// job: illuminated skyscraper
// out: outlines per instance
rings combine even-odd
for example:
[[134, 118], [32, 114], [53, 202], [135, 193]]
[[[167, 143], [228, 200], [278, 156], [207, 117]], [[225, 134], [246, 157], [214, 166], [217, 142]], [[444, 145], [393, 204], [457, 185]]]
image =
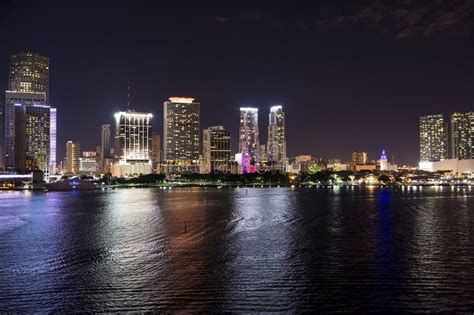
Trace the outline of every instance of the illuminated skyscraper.
[[152, 170], [151, 159], [151, 123], [152, 113], [139, 113], [129, 109], [127, 112], [119, 112], [115, 113], [116, 127], [116, 133], [115, 137], [117, 146], [116, 151], [117, 160], [114, 166], [112, 174], [119, 177], [124, 176], [128, 177], [143, 174], [150, 174]]
[[451, 115], [451, 157], [459, 159], [474, 159], [474, 112], [468, 112], [466, 113], [455, 113]]
[[71, 174], [76, 174], [79, 172], [80, 168], [80, 145], [78, 142], [68, 141], [66, 144], [66, 162], [67, 166], [66, 169], [66, 173]]
[[46, 97], [45, 103], [48, 104], [49, 96], [49, 58], [30, 52], [25, 52], [10, 56], [9, 85], [9, 90], [17, 92], [28, 92], [45, 93]]
[[260, 144], [259, 139], [258, 116], [258, 108], [246, 107], [240, 107], [240, 118], [239, 141], [239, 151], [242, 155], [242, 172], [251, 172], [251, 169], [246, 169], [250, 166], [256, 167], [259, 162], [259, 158]]
[[37, 105], [15, 104], [15, 129], [14, 154], [15, 158], [14, 163], [16, 169], [21, 171], [40, 170], [47, 174], [49, 170], [50, 140], [50, 124], [51, 120], [50, 116], [51, 108], [46, 105]]
[[231, 139], [230, 134], [223, 126], [213, 126], [203, 130], [203, 153], [204, 159], [207, 164], [207, 171], [212, 173], [217, 171], [220, 172], [224, 172], [228, 170], [229, 163], [230, 159], [230, 152], [231, 154], [230, 143]]
[[49, 173], [52, 175], [56, 173], [57, 161], [57, 109], [55, 108], [50, 108], [50, 137], [49, 166]]
[[267, 150], [268, 162], [278, 170], [282, 171], [285, 169], [286, 159], [286, 147], [285, 124], [285, 116], [282, 110], [282, 106], [272, 106], [270, 110], [269, 119], [268, 133]]
[[[44, 158], [42, 150], [36, 158], [24, 156], [35, 152], [39, 152], [39, 148], [29, 148], [24, 146], [37, 142], [29, 142], [24, 139], [43, 138], [43, 134], [39, 135], [31, 134], [37, 131], [36, 127], [23, 130], [26, 125], [22, 125], [15, 120], [16, 115], [26, 123], [31, 120], [40, 119], [37, 115], [43, 115], [47, 110], [38, 106], [30, 107], [34, 105], [39, 105], [43, 106], [48, 105], [49, 87], [49, 59], [34, 53], [27, 52], [13, 55], [10, 58], [9, 81], [8, 85], [9, 89], [6, 93], [4, 116], [4, 127], [2, 131], [2, 155], [1, 166], [7, 169], [19, 168], [22, 169], [33, 167], [38, 167], [37, 162], [41, 164], [40, 169], [46, 172], [49, 170], [49, 153], [52, 148], [48, 148], [47, 152], [48, 156]], [[55, 127], [51, 132], [49, 128], [51, 121], [43, 126], [48, 129], [48, 133], [53, 132], [55, 137]], [[54, 147], [55, 141], [51, 138], [46, 142]], [[54, 111], [51, 116], [48, 112], [48, 118], [57, 119]], [[33, 164], [24, 165], [23, 161], [29, 161]], [[15, 148], [15, 144], [25, 149], [23, 150]], [[16, 139], [17, 131], [22, 138]], [[41, 161], [47, 161], [46, 167]], [[53, 133], [49, 135], [53, 138]], [[43, 114], [37, 114], [41, 111]]]
[[200, 103], [194, 102], [194, 98], [174, 97], [170, 97], [168, 101], [164, 102], [164, 122], [163, 126], [164, 130], [163, 135], [164, 167], [165, 173], [177, 173], [188, 172], [197, 173], [199, 162], [199, 139]]
[[[18, 155], [19, 154], [23, 155], [26, 150], [24, 140], [25, 134], [33, 130], [26, 130], [25, 119], [24, 115], [26, 115], [26, 107], [37, 105], [40, 106], [45, 106], [45, 93], [33, 93], [6, 91], [5, 113], [4, 146], [4, 167], [7, 169], [13, 169], [17, 168], [24, 169], [23, 164], [23, 157]], [[22, 139], [15, 139], [18, 132]], [[16, 148], [17, 145], [21, 145], [22, 149]], [[49, 122], [47, 125], [49, 133]], [[17, 121], [17, 119], [22, 119], [22, 121]], [[21, 161], [17, 161], [17, 159], [21, 159]], [[20, 107], [23, 109], [20, 111]]]
[[448, 159], [448, 128], [442, 115], [430, 115], [426, 116], [420, 117], [420, 162], [433, 162]]

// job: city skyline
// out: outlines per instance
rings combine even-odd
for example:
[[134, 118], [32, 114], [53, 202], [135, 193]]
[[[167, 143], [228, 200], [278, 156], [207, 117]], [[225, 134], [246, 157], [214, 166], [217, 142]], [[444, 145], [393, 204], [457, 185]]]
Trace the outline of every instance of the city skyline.
[[[434, 113], [468, 112], [472, 110], [474, 94], [471, 88], [474, 50], [471, 31], [462, 33], [454, 27], [463, 21], [452, 21], [454, 29], [440, 30], [433, 27], [432, 33], [423, 36], [406, 27], [387, 28], [385, 32], [364, 27], [364, 21], [354, 27], [336, 22], [344, 13], [355, 20], [362, 8], [378, 14], [377, 8], [355, 6], [346, 10], [339, 4], [326, 3], [328, 15], [318, 6], [307, 11], [291, 9], [284, 17], [279, 17], [284, 8], [276, 6], [272, 9], [249, 7], [237, 10], [205, 7], [180, 8], [171, 4], [149, 11], [154, 18], [145, 22], [138, 18], [137, 9], [126, 5], [112, 9], [111, 14], [104, 14], [106, 7], [91, 11], [92, 3], [85, 2], [72, 10], [59, 4], [48, 8], [32, 3], [29, 8], [8, 1], [0, 22], [8, 25], [21, 13], [26, 22], [18, 27], [16, 36], [1, 30], [6, 49], [0, 53], [0, 85], [7, 88], [8, 56], [21, 51], [34, 51], [50, 58], [50, 104], [58, 109], [58, 144], [64, 143], [75, 135], [84, 147], [91, 149], [100, 142], [97, 133], [103, 123], [111, 123], [110, 116], [127, 105], [127, 82], [131, 81], [131, 102], [138, 110], [153, 113], [155, 122], [162, 122], [162, 102], [172, 95], [191, 95], [201, 102], [201, 127], [225, 125], [235, 140], [239, 127], [234, 118], [240, 107], [250, 104], [266, 104], [262, 111], [275, 104], [284, 104], [286, 114], [288, 155], [310, 154], [317, 157], [350, 159], [352, 150], [364, 150], [372, 157], [378, 156], [382, 147], [393, 153], [398, 164], [416, 164], [418, 160], [418, 138], [411, 135], [418, 133], [418, 117]], [[89, 22], [82, 34], [71, 22], [83, 17], [86, 12]], [[424, 4], [393, 4], [396, 9], [414, 11]], [[170, 28], [167, 16], [179, 13], [183, 20]], [[179, 49], [185, 40], [195, 47], [190, 50]], [[162, 134], [162, 124], [154, 124], [154, 132]], [[63, 145], [58, 145], [58, 159], [65, 154]], [[267, 128], [261, 128], [261, 141], [267, 138]], [[266, 117], [261, 114], [259, 126], [266, 126]], [[119, 17], [130, 14], [125, 23], [119, 24]], [[184, 22], [187, 17], [194, 17], [192, 27]], [[304, 142], [302, 135], [311, 135], [311, 143]], [[106, 45], [102, 45], [103, 36], [111, 38]], [[231, 151], [236, 152], [237, 145], [234, 141]], [[284, 47], [280, 44], [283, 40], [289, 44]]]

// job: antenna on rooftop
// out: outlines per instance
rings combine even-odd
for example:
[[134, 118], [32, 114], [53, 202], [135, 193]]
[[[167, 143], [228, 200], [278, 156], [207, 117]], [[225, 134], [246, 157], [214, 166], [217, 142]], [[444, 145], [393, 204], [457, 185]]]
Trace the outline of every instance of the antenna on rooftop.
[[128, 80], [127, 87], [127, 109], [130, 109], [130, 80]]

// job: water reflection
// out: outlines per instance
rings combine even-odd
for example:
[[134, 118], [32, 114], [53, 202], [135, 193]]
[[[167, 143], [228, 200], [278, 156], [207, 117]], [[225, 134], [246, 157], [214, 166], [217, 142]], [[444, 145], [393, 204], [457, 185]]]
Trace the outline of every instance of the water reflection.
[[467, 311], [474, 308], [474, 277], [471, 272], [474, 266], [474, 216], [469, 206], [474, 201], [470, 188], [411, 188], [389, 189], [350, 187], [334, 188], [315, 187], [311, 188], [267, 188], [216, 189], [206, 188], [111, 190], [96, 192], [54, 193], [6, 193], [0, 195], [0, 311], [35, 312], [112, 311], [137, 311], [230, 312], [272, 311], [284, 312], [335, 311]]

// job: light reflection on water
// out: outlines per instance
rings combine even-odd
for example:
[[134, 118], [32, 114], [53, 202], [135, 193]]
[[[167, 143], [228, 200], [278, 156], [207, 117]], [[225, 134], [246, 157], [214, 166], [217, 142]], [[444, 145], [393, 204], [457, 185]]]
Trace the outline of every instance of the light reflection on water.
[[91, 311], [174, 310], [204, 312], [234, 311], [364, 311], [468, 311], [474, 309], [474, 237], [473, 196], [470, 188], [405, 188], [382, 189], [376, 188], [339, 187], [335, 188], [258, 188], [222, 189], [204, 188], [107, 190], [98, 192], [48, 193], [12, 192], [0, 193], [0, 311], [37, 312], [64, 311]]

